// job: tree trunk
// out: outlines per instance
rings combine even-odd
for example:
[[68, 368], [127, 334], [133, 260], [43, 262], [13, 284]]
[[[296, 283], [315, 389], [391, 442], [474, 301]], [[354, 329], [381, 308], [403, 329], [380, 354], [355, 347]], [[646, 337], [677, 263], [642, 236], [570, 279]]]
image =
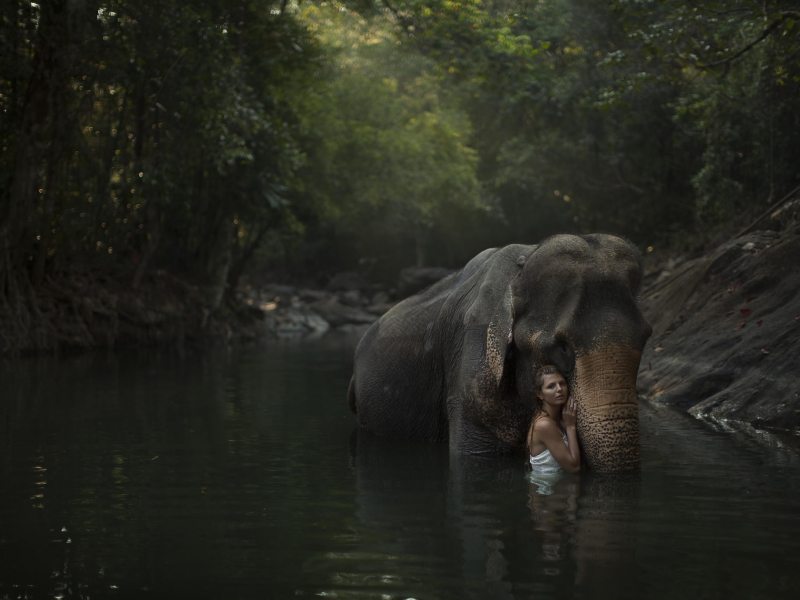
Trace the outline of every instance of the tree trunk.
[[[143, 250], [133, 278], [132, 287], [136, 290], [140, 285], [143, 277], [160, 243], [162, 219], [160, 207], [160, 198], [152, 195], [141, 201], [146, 202], [147, 212], [147, 225], [148, 229], [147, 240]], [[142, 160], [144, 139], [146, 135], [146, 98], [147, 92], [146, 88], [147, 80], [143, 74], [139, 88], [135, 110], [135, 120], [134, 125], [135, 129], [134, 152], [135, 173], [141, 172], [143, 168]], [[154, 194], [158, 194], [157, 190], [153, 190]]]
[[270, 228], [270, 224], [265, 224], [257, 233], [253, 240], [247, 243], [239, 259], [235, 261], [229, 271], [227, 281], [226, 295], [231, 298], [238, 286], [239, 281], [254, 253], [266, 233]]
[[[103, 163], [102, 172], [97, 175], [95, 197], [98, 206], [104, 206], [110, 196], [112, 170], [114, 166], [114, 159], [119, 145], [119, 141], [123, 134], [125, 123], [125, 116], [129, 95], [126, 90], [121, 101], [121, 106], [115, 111], [109, 109], [109, 118], [106, 127], [105, 138], [107, 141], [103, 158]], [[115, 116], [117, 117], [116, 124], [117, 134], [112, 136], [115, 120]], [[116, 98], [112, 97], [111, 102], [112, 105], [119, 102]]]
[[209, 283], [206, 289], [205, 308], [206, 317], [219, 308], [227, 287], [228, 277], [232, 261], [232, 250], [231, 246], [232, 226], [229, 218], [224, 218], [219, 221], [216, 239], [207, 268]]
[[140, 85], [138, 91], [138, 97], [136, 103], [134, 129], [135, 133], [134, 148], [134, 156], [137, 166], [139, 168], [143, 150], [143, 142], [145, 135], [146, 90], [146, 78], [142, 76]]
[[10, 186], [8, 201], [0, 205], [0, 256], [4, 257], [0, 265], [0, 296], [8, 291], [10, 271], [20, 267], [20, 247], [28, 247], [23, 243], [27, 223], [37, 201], [37, 192], [41, 169], [47, 146], [49, 130], [60, 95], [64, 93], [68, 74], [68, 48], [70, 36], [70, 2], [66, 0], [53, 0], [40, 5], [40, 17], [32, 75], [29, 81], [23, 107], [16, 151], [16, 160]]
[[152, 206], [148, 211], [149, 232], [146, 243], [135, 272], [132, 284], [133, 290], [138, 288], [153, 256], [158, 247], [160, 241], [161, 225], [161, 217], [156, 207]]
[[42, 209], [42, 214], [40, 224], [39, 244], [34, 261], [32, 276], [32, 284], [36, 287], [41, 284], [44, 274], [49, 245], [52, 233], [52, 226], [53, 214], [55, 203], [56, 188], [55, 181], [56, 164], [59, 158], [59, 151], [54, 149], [52, 153], [49, 161], [45, 183], [45, 197]]

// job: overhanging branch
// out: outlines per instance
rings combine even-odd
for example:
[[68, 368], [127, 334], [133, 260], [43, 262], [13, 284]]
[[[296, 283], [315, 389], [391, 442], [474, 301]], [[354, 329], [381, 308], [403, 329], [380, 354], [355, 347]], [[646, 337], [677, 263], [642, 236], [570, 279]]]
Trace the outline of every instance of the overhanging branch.
[[713, 68], [727, 64], [739, 58], [768, 37], [788, 18], [800, 19], [800, 11], [782, 11], [778, 18], [765, 27], [760, 36], [742, 48], [733, 55], [724, 59], [708, 64], [698, 64], [698, 68]]

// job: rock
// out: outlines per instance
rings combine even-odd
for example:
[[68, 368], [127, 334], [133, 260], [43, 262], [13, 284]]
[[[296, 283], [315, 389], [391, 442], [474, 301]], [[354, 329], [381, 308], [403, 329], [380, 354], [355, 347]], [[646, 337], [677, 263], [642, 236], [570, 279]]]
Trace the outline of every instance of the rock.
[[308, 308], [302, 307], [300, 308], [278, 309], [267, 311], [268, 316], [264, 319], [269, 330], [279, 337], [308, 336], [316, 336], [324, 334], [331, 326], [326, 321]]
[[277, 302], [280, 306], [289, 306], [291, 298], [298, 295], [298, 290], [294, 286], [277, 284], [268, 284], [263, 286], [262, 286], [260, 291], [263, 298], [267, 301]]
[[687, 261], [675, 267], [667, 278], [647, 285], [640, 296], [644, 314], [653, 327], [653, 334], [643, 353], [638, 383], [640, 393], [656, 402], [684, 406], [695, 416], [743, 421], [756, 426], [800, 432], [800, 365], [796, 350], [800, 341], [800, 270], [796, 268], [800, 253], [800, 226], [794, 226], [785, 232], [757, 231], [721, 245], [703, 257]]
[[258, 306], [254, 304], [249, 304], [245, 303], [242, 308], [242, 312], [251, 318], [259, 320], [264, 320], [267, 312], [263, 310]]
[[313, 333], [320, 334], [324, 333], [330, 329], [330, 324], [318, 315], [310, 312], [305, 317], [305, 324], [311, 329]]
[[350, 290], [348, 291], [341, 291], [336, 293], [337, 300], [342, 304], [353, 307], [361, 308], [368, 303], [358, 290]]
[[390, 303], [391, 299], [390, 295], [385, 291], [379, 291], [372, 296], [370, 304], [373, 305], [380, 305]]
[[656, 283], [658, 283], [664, 281], [668, 279], [672, 276], [672, 271], [671, 271], [667, 269], [662, 270], [656, 279]]
[[397, 293], [399, 297], [404, 298], [412, 295], [426, 288], [454, 272], [454, 270], [441, 267], [410, 267], [400, 271], [397, 288]]
[[310, 306], [312, 310], [330, 324], [331, 326], [336, 327], [347, 324], [370, 324], [377, 320], [377, 316], [357, 308], [343, 305], [333, 299], [328, 299], [316, 302]]
[[370, 284], [361, 276], [354, 272], [340, 272], [333, 276], [326, 286], [326, 290], [332, 292], [358, 290], [369, 290]]
[[771, 218], [774, 224], [776, 224], [778, 229], [782, 230], [786, 230], [800, 223], [800, 197], [784, 204], [771, 214]]
[[252, 288], [246, 289], [241, 288], [237, 290], [236, 295], [240, 300], [245, 301], [250, 300], [254, 303], [260, 300], [260, 292]]
[[331, 293], [324, 291], [320, 290], [304, 289], [300, 289], [297, 294], [299, 298], [302, 302], [312, 303], [321, 300], [327, 299], [331, 297]]
[[376, 315], [381, 316], [398, 303], [388, 302], [387, 303], [373, 304], [365, 307], [364, 310], [372, 314]]

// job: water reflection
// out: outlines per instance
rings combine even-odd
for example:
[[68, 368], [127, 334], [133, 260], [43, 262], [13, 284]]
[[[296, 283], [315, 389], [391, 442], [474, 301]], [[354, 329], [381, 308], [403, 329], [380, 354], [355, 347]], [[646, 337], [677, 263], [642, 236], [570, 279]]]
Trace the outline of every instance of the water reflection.
[[[368, 535], [363, 537], [360, 549], [362, 560], [356, 569], [410, 570], [424, 580], [423, 564], [431, 557], [446, 557], [450, 580], [459, 582], [459, 597], [515, 598], [591, 592], [592, 597], [618, 596], [633, 596], [638, 585], [630, 570], [636, 561], [636, 522], [640, 490], [640, 478], [585, 473], [542, 480], [523, 471], [518, 459], [466, 457], [450, 457], [446, 446], [388, 440], [357, 430], [351, 443], [351, 460], [356, 476], [358, 516]], [[412, 596], [421, 592], [409, 579], [392, 587]], [[610, 585], [621, 577], [627, 580], [624, 585]], [[371, 565], [365, 565], [364, 556], [372, 556]]]
[[542, 475], [532, 472], [527, 475], [530, 482], [528, 506], [531, 511], [531, 518], [535, 531], [540, 532], [542, 540], [542, 556], [544, 560], [552, 561], [568, 559], [569, 554], [569, 544], [575, 539], [578, 505], [578, 499], [580, 492], [580, 476], [576, 474], [558, 474]]
[[582, 479], [582, 494], [578, 504], [575, 559], [577, 563], [576, 584], [586, 590], [606, 590], [606, 597], [639, 597], [640, 592], [636, 566], [637, 528], [641, 482], [639, 474], [623, 474], [615, 475], [587, 472]]
[[78, 597], [240, 599], [323, 595], [342, 598], [514, 598], [675, 598], [690, 590], [701, 597], [800, 598], [800, 482], [794, 445], [750, 431], [730, 431], [643, 403], [641, 407], [642, 478], [583, 473], [554, 481], [533, 480], [523, 471], [521, 458], [449, 457], [447, 445], [385, 440], [357, 430], [343, 396], [350, 377], [352, 350], [319, 344], [250, 350], [188, 351], [185, 358], [153, 350], [0, 364], [4, 393], [0, 406], [0, 597]]

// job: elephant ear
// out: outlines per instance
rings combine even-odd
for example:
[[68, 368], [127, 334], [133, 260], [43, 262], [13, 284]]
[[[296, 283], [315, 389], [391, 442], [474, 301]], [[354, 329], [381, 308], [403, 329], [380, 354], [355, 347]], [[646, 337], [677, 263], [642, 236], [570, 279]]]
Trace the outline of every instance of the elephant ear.
[[461, 352], [461, 364], [458, 376], [463, 394], [481, 396], [489, 392], [492, 387], [496, 393], [501, 382], [509, 349], [513, 340], [515, 282], [532, 253], [538, 246], [510, 245], [496, 252], [482, 267], [483, 271], [476, 274], [480, 282], [479, 287], [464, 315], [464, 334]]
[[472, 381], [475, 376], [484, 381], [491, 379], [493, 384], [499, 386], [502, 376], [508, 349], [513, 338], [513, 298], [511, 286], [507, 285], [502, 288], [502, 292], [493, 286], [485, 284], [482, 287], [479, 300], [471, 307], [466, 316], [462, 369], [462, 382]]
[[508, 286], [494, 312], [487, 328], [485, 345], [486, 349], [485, 354], [488, 367], [493, 375], [498, 386], [502, 378], [504, 365], [508, 350], [513, 339], [513, 298], [511, 286]]

